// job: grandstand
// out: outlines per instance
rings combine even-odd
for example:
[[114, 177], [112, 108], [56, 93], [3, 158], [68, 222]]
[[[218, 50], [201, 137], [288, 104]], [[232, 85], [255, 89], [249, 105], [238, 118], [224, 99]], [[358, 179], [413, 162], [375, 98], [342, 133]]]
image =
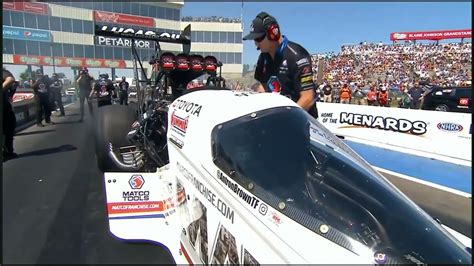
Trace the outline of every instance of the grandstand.
[[312, 56], [314, 69], [316, 77], [318, 71], [317, 62], [324, 60], [323, 80], [333, 83], [368, 82], [386, 82], [405, 87], [410, 86], [415, 79], [427, 80], [432, 84], [450, 86], [464, 86], [470, 84], [472, 77], [472, 70], [471, 66], [472, 60], [472, 43], [456, 42], [458, 43], [428, 44], [379, 44], [371, 43], [347, 46], [342, 46], [340, 54], [317, 54]]

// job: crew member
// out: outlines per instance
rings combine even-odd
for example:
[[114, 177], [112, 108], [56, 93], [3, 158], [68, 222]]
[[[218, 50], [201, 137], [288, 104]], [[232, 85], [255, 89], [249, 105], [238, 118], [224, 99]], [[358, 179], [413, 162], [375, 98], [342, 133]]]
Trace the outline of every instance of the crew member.
[[287, 37], [281, 34], [279, 25], [275, 18], [265, 12], [261, 12], [256, 16], [251, 25], [251, 30], [249, 34], [244, 36], [243, 40], [253, 40], [258, 49], [261, 53], [258, 59], [254, 76], [260, 83], [256, 90], [260, 92], [272, 92], [281, 94], [290, 98], [315, 118], [319, 117], [316, 105], [315, 85], [313, 81], [313, 72], [312, 68], [311, 57], [307, 50], [295, 42], [289, 41]]
[[90, 93], [89, 98], [92, 97], [92, 94], [95, 93], [97, 97], [98, 107], [100, 107], [106, 105], [111, 105], [112, 103], [112, 97], [114, 92], [114, 88], [113, 83], [109, 78], [108, 73], [104, 73], [99, 75], [99, 80], [95, 83], [94, 88]]
[[55, 124], [51, 120], [50, 115], [51, 117], [51, 106], [50, 101], [51, 89], [50, 84], [51, 86], [51, 80], [46, 76], [44, 76], [42, 70], [38, 69], [36, 73], [37, 80], [33, 83], [32, 87], [35, 94], [37, 105], [37, 126], [44, 127], [43, 123], [42, 125], [43, 116], [46, 123], [50, 125]]
[[119, 84], [119, 101], [120, 105], [124, 105], [122, 104], [128, 105], [128, 100], [129, 84], [126, 80], [126, 77], [124, 76]]
[[16, 118], [13, 110], [12, 105], [9, 99], [12, 96], [15, 89], [15, 79], [13, 75], [7, 70], [3, 68], [2, 83], [2, 96], [3, 124], [3, 128], [2, 132], [4, 141], [3, 142], [3, 161], [9, 160], [18, 156], [14, 151], [14, 145], [13, 145], [16, 123]]
[[51, 103], [52, 109], [56, 109], [56, 102], [60, 110], [60, 116], [65, 116], [65, 112], [64, 107], [62, 101], [62, 97], [61, 93], [63, 89], [63, 84], [56, 73], [52, 73], [52, 82], [50, 86], [51, 88]]
[[84, 100], [87, 100], [88, 105], [90, 114], [93, 115], [93, 108], [91, 100], [89, 96], [90, 94], [91, 96], [92, 88], [92, 83], [95, 79], [88, 73], [88, 69], [84, 67], [79, 73], [79, 77], [75, 80], [79, 87], [79, 91], [80, 111], [80, 120], [78, 121], [82, 122], [83, 121], [84, 113]]

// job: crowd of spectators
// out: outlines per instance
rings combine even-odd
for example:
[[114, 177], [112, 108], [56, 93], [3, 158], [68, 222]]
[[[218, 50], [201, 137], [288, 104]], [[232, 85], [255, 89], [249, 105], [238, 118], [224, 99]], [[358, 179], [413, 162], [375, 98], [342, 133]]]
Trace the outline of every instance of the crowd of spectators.
[[434, 85], [447, 86], [464, 86], [470, 84], [472, 77], [471, 65], [472, 59], [472, 43], [412, 44], [402, 44], [362, 43], [358, 45], [346, 45], [341, 47], [341, 52], [337, 54], [333, 53], [313, 54], [312, 59], [316, 79], [319, 60], [324, 60], [323, 80], [334, 83], [341, 83], [369, 81], [388, 83], [402, 89], [412, 85], [415, 79], [425, 80]]
[[181, 21], [186, 22], [214, 22], [233, 23], [240, 23], [242, 19], [238, 18], [229, 18], [217, 16], [204, 17], [204, 16], [197, 17], [189, 16], [184, 16], [186, 17], [182, 17]]

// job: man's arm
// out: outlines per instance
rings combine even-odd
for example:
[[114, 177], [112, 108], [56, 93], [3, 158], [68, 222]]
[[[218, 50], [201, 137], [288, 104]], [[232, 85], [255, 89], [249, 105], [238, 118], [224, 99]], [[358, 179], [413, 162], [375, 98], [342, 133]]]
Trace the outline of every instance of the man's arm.
[[2, 91], [6, 91], [7, 90], [11, 87], [15, 80], [13, 76], [9, 75], [11, 76], [6, 77], [4, 81], [3, 82], [2, 87]]
[[255, 85], [254, 91], [259, 92], [259, 93], [266, 92], [265, 85], [266, 81], [265, 79], [265, 75], [264, 70], [263, 72], [265, 62], [263, 54], [260, 54], [259, 59], [258, 57], [257, 64], [255, 70], [254, 77], [259, 83]]
[[96, 90], [96, 86], [94, 85], [91, 90], [89, 94], [89, 99], [92, 98], [92, 97]]
[[314, 104], [316, 99], [315, 84], [313, 80], [314, 73], [313, 72], [311, 62], [311, 58], [309, 54], [305, 54], [297, 60], [294, 67], [295, 71], [293, 77], [293, 81], [294, 89], [299, 93], [300, 97], [297, 102], [298, 105], [304, 109], [309, 110]]
[[303, 108], [303, 109], [308, 110], [313, 106], [315, 97], [315, 93], [314, 90], [310, 89], [311, 90], [305, 90], [300, 92], [300, 97], [297, 102], [297, 104]]

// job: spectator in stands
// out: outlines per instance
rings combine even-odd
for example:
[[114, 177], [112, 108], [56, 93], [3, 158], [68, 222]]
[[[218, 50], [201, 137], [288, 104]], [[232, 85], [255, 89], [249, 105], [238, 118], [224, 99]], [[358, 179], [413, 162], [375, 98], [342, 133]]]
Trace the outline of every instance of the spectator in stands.
[[389, 107], [389, 92], [386, 85], [382, 85], [379, 92], [377, 97], [379, 106], [384, 107]]
[[410, 107], [410, 103], [411, 103], [410, 97], [407, 92], [407, 89], [404, 89], [401, 93], [400, 99], [399, 102], [399, 106], [400, 108], [404, 108], [406, 109]]
[[420, 109], [421, 105], [421, 102], [423, 98], [424, 91], [422, 87], [420, 86], [419, 81], [415, 81], [414, 86], [408, 90], [408, 94], [411, 102], [410, 105], [410, 109]]
[[386, 80], [392, 80], [393, 83], [400, 84], [405, 84], [416, 78], [430, 78], [434, 79], [433, 85], [437, 85], [454, 86], [464, 84], [471, 81], [471, 64], [472, 60], [471, 43], [425, 44], [398, 44], [392, 45], [382, 44], [382, 45], [363, 42], [362, 44], [356, 45], [345, 45], [341, 47], [341, 53], [327, 58], [320, 54], [313, 55], [314, 63], [316, 66], [319, 60], [324, 60], [324, 72], [323, 77], [327, 78], [331, 77], [333, 81], [349, 82], [360, 75], [362, 79], [367, 80], [375, 79]]
[[352, 94], [353, 96], [354, 102], [352, 103], [359, 105], [365, 105], [364, 101], [365, 95], [363, 91], [362, 90], [362, 83], [361, 85], [360, 83], [355, 85], [355, 88]]
[[332, 98], [333, 102], [336, 103], [340, 103], [340, 87], [339, 83], [335, 82], [337, 83], [333, 83]]
[[367, 104], [370, 106], [375, 106], [377, 103], [377, 95], [378, 93], [376, 89], [376, 85], [374, 84], [372, 84], [369, 91], [368, 90], [367, 97]]
[[349, 88], [347, 83], [344, 83], [340, 91], [340, 102], [344, 104], [349, 104], [351, 100], [352, 96], [351, 94], [351, 90]]
[[2, 147], [3, 153], [3, 161], [15, 158], [18, 156], [14, 151], [14, 144], [13, 146], [16, 124], [16, 118], [13, 109], [12, 104], [9, 100], [16, 88], [14, 87], [19, 83], [16, 83], [13, 75], [7, 70], [3, 67], [2, 84], [2, 99], [3, 121], [2, 133], [3, 135]]

